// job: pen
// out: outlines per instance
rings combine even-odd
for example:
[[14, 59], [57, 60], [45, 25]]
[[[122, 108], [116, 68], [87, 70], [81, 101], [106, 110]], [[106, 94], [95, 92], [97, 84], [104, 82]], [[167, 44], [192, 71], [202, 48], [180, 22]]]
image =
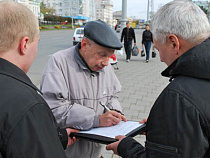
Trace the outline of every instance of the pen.
[[100, 101], [100, 105], [102, 105], [107, 111], [111, 111], [107, 106]]

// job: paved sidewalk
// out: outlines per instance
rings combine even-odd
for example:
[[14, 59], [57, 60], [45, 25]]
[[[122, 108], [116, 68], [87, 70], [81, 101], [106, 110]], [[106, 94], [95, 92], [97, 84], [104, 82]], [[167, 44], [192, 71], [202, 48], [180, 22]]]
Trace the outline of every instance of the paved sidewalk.
[[[119, 99], [123, 108], [123, 112], [128, 120], [139, 121], [143, 119], [148, 117], [150, 110], [156, 99], [164, 88], [169, 83], [168, 78], [162, 77], [160, 73], [167, 67], [164, 63], [160, 62], [159, 55], [158, 52], [156, 58], [150, 58], [149, 64], [145, 62], [145, 57], [141, 57], [140, 55], [136, 57], [131, 57], [131, 62], [127, 63], [125, 60], [125, 55], [121, 56], [117, 55], [118, 64], [119, 70], [115, 70], [115, 72], [122, 85], [122, 90], [119, 96]], [[104, 155], [103, 153], [104, 158], [117, 158], [120, 156], [113, 155], [113, 151], [106, 151], [105, 149]], [[145, 136], [136, 136], [135, 139], [144, 145], [145, 140]], [[141, 45], [137, 43], [138, 47]]]

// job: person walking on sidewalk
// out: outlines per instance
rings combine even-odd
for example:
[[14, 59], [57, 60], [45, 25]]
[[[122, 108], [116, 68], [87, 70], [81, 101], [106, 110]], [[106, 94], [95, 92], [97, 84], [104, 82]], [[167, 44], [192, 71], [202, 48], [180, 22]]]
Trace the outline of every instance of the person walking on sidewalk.
[[146, 25], [146, 30], [143, 32], [142, 37], [142, 49], [144, 45], [145, 46], [146, 54], [146, 61], [148, 64], [150, 56], [150, 51], [153, 41], [153, 36], [151, 30], [150, 32], [149, 24]]
[[205, 13], [195, 3], [188, 1], [173, 1], [160, 8], [154, 16], [151, 22], [151, 26], [154, 37], [154, 45], [159, 51], [160, 59], [168, 66], [162, 73], [163, 76], [171, 78], [168, 86], [164, 89], [155, 102], [150, 112], [146, 125], [146, 148], [132, 138], [122, 136], [118, 136], [116, 139], [121, 140], [116, 143], [111, 144], [107, 146], [107, 149], [111, 150], [123, 157], [130, 158], [210, 158], [210, 74], [210, 27], [208, 19]]
[[136, 41], [134, 29], [131, 27], [130, 26], [129, 22], [126, 22], [126, 27], [123, 29], [121, 37], [121, 41], [122, 43], [124, 37], [124, 46], [126, 54], [126, 61], [129, 62], [130, 62], [131, 57], [132, 45], [132, 40], [134, 40], [134, 45], [136, 45]]
[[53, 115], [49, 107], [41, 95], [41, 93], [35, 85], [31, 81], [26, 74], [28, 71], [36, 55], [38, 43], [40, 38], [39, 33], [38, 21], [35, 15], [26, 7], [16, 2], [0, 2], [0, 71], [0, 157], [7, 158], [66, 158], [64, 149], [75, 141], [75, 138], [71, 139], [68, 135], [75, 130], [71, 129], [60, 129], [57, 124]]

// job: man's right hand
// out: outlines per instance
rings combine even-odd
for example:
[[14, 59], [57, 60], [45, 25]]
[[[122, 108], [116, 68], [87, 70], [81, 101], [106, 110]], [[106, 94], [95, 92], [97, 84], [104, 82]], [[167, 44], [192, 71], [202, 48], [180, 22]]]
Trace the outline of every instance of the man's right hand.
[[117, 125], [121, 120], [126, 122], [127, 120], [124, 115], [121, 114], [115, 111], [107, 111], [107, 112], [101, 115], [100, 114], [99, 125], [101, 127], [108, 127], [113, 125]]

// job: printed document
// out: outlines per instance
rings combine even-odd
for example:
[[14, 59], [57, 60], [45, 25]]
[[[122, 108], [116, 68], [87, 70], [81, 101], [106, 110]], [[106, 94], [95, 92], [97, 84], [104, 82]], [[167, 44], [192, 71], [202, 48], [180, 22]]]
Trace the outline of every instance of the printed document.
[[121, 121], [119, 124], [112, 126], [108, 127], [104, 127], [94, 128], [90, 130], [86, 131], [80, 131], [79, 133], [93, 134], [107, 137], [114, 138], [116, 137], [114, 136], [121, 135], [126, 135], [130, 132], [144, 124], [140, 124], [139, 122], [130, 121], [126, 121], [128, 122]]

